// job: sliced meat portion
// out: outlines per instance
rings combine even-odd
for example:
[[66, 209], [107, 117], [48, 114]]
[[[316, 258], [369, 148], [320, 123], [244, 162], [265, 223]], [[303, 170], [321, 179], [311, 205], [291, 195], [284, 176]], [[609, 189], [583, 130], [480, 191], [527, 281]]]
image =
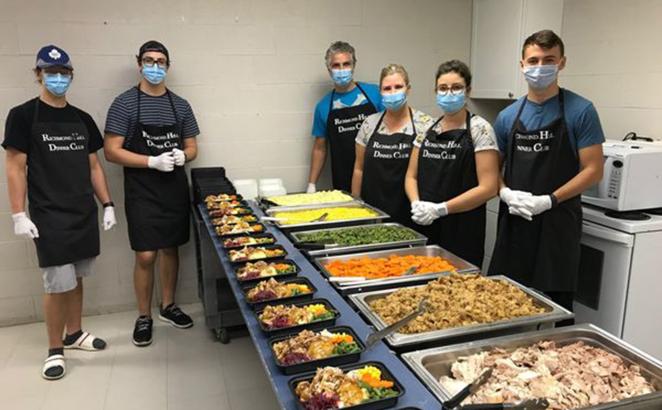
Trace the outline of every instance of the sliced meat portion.
[[530, 346], [518, 348], [511, 352], [500, 349], [494, 349], [459, 358], [451, 367], [451, 376], [441, 376], [439, 382], [450, 392], [456, 392], [472, 381], [489, 366], [494, 369], [491, 377], [476, 393], [465, 400], [463, 404], [514, 402], [532, 398], [546, 398], [550, 404], [550, 409], [565, 410], [587, 407], [654, 392], [655, 388], [642, 375], [638, 366], [628, 364], [620, 357], [599, 347], [591, 346], [582, 341], [559, 346], [553, 341], [543, 341]]

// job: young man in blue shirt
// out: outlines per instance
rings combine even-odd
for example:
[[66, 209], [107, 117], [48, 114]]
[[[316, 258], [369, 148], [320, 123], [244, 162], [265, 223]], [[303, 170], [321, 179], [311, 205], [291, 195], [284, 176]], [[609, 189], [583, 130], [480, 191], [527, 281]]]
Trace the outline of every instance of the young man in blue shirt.
[[522, 51], [521, 67], [528, 84], [528, 94], [499, 113], [495, 126], [504, 172], [500, 193], [501, 199], [497, 239], [489, 272], [493, 274], [505, 274], [522, 283], [547, 293], [552, 299], [566, 308], [571, 309], [576, 285], [579, 264], [582, 215], [580, 196], [583, 191], [601, 180], [603, 172], [603, 159], [602, 144], [604, 137], [597, 112], [590, 101], [572, 92], [559, 87], [557, 75], [566, 65], [563, 42], [553, 31], [543, 30], [533, 34], [525, 40]]
[[333, 90], [327, 94], [316, 104], [312, 133], [315, 140], [312, 151], [310, 172], [307, 192], [311, 193], [316, 191], [316, 186], [327, 156], [327, 140], [331, 153], [331, 161], [333, 188], [347, 191], [351, 191], [351, 181], [355, 157], [354, 140], [363, 121], [368, 115], [383, 110], [378, 85], [354, 81], [353, 74], [356, 63], [355, 49], [349, 44], [341, 41], [336, 41], [327, 49], [325, 57], [327, 70], [334, 84]]

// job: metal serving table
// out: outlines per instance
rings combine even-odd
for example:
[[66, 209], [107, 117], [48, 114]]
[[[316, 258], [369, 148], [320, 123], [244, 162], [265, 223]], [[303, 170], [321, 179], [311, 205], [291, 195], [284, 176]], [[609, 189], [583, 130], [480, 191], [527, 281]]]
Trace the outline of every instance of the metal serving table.
[[192, 211], [195, 245], [198, 286], [198, 295], [203, 305], [206, 325], [221, 343], [228, 343], [230, 339], [230, 329], [245, 324], [237, 303], [228, 283], [227, 273], [215, 255], [212, 238], [206, 228], [199, 209], [194, 207]]
[[[289, 389], [288, 383], [294, 376], [282, 374], [276, 366], [269, 344], [269, 340], [262, 332], [253, 311], [245, 301], [240, 285], [233, 275], [229, 275], [228, 281], [238, 303], [240, 311], [244, 318], [251, 338], [258, 352], [260, 359], [281, 407], [288, 410], [297, 408], [297, 399]], [[282, 232], [272, 226], [266, 228], [288, 252], [288, 257], [301, 267], [300, 277], [308, 278], [318, 290], [315, 296], [325, 298], [341, 313], [335, 325], [351, 327], [363, 342], [372, 330], [339, 294], [324, 279], [310, 263], [292, 244]], [[394, 374], [405, 389], [405, 394], [399, 399], [397, 409], [413, 408], [436, 410], [442, 408], [440, 403], [397, 356], [391, 352], [383, 342], [379, 342], [371, 349], [362, 354], [360, 362], [377, 361], [382, 363]], [[222, 243], [216, 235], [204, 205], [198, 205], [204, 223], [212, 238], [215, 250], [224, 269], [229, 272], [233, 269], [222, 247]], [[255, 202], [251, 200], [250, 205], [257, 216], [264, 215]]]

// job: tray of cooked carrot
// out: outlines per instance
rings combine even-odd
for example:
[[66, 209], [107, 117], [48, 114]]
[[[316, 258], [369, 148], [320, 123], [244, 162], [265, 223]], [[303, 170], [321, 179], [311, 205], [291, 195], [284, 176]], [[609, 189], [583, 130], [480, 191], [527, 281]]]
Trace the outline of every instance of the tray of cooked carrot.
[[478, 271], [477, 267], [435, 244], [426, 246], [335, 256], [316, 258], [315, 263], [323, 274], [340, 292], [347, 294], [362, 291], [389, 288], [409, 285], [424, 282], [449, 272], [465, 273]]

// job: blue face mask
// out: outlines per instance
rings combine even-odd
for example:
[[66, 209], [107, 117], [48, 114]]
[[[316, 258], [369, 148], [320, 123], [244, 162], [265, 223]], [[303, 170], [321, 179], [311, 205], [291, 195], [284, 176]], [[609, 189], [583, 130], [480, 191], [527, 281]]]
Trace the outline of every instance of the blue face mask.
[[535, 89], [544, 89], [548, 87], [556, 80], [558, 72], [558, 65], [542, 65], [540, 66], [525, 66], [523, 69], [523, 73], [528, 84]]
[[55, 74], [43, 73], [43, 83], [47, 90], [52, 94], [56, 96], [60, 97], [65, 95], [71, 83], [72, 75], [64, 75], [60, 73]]
[[436, 97], [436, 101], [439, 107], [447, 114], [452, 114], [457, 112], [464, 107], [465, 103], [465, 95], [464, 91], [457, 95], [453, 95], [450, 91], [446, 94], [437, 93]]
[[352, 69], [331, 69], [331, 77], [334, 83], [339, 86], [344, 86], [348, 84], [352, 81], [353, 73]]
[[157, 85], [164, 81], [166, 74], [166, 69], [162, 67], [155, 63], [151, 67], [149, 66], [143, 65], [142, 72], [144, 78], [153, 85]]
[[382, 94], [382, 102], [385, 108], [392, 111], [396, 111], [402, 107], [405, 103], [407, 99], [407, 94], [403, 91], [390, 94]]

